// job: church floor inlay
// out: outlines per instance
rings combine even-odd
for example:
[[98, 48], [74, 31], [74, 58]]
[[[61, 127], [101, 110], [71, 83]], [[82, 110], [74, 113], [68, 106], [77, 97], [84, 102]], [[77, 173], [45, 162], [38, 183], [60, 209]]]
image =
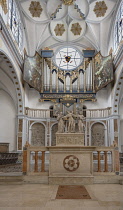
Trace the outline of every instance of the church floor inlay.
[[56, 199], [91, 199], [91, 198], [85, 187], [80, 185], [81, 186], [69, 185], [70, 186], [65, 185], [61, 185], [58, 187], [57, 196], [56, 194]]

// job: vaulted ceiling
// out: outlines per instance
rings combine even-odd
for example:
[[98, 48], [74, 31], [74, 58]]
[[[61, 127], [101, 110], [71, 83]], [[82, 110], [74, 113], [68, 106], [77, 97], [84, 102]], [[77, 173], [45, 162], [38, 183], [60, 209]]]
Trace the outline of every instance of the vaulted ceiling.
[[110, 41], [109, 41], [112, 28], [114, 21], [114, 17], [116, 13], [117, 8], [120, 1], [118, 0], [105, 0], [103, 1], [97, 0], [39, 0], [19, 0], [19, 5], [22, 15], [25, 27], [25, 32], [27, 41], [28, 55], [33, 56], [35, 53], [35, 51], [39, 51], [47, 47], [56, 51], [59, 47], [68, 45], [76, 47], [80, 50], [89, 48], [94, 49], [97, 51], [101, 51], [102, 55], [106, 56], [108, 54]]

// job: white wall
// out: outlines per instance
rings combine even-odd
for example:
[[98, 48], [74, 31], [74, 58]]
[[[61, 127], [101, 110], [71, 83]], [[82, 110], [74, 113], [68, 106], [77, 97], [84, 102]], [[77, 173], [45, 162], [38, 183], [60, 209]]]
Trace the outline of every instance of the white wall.
[[97, 101], [96, 102], [86, 101], [85, 100], [84, 104], [87, 108], [88, 109], [99, 109], [104, 108], [111, 107], [111, 91], [110, 86], [110, 85], [106, 87], [108, 88], [104, 88], [98, 92], [97, 91], [96, 97]]
[[49, 101], [45, 102], [39, 102], [40, 96], [39, 92], [33, 89], [30, 89], [29, 91], [28, 102], [28, 106], [29, 108], [40, 109], [49, 109], [50, 106], [54, 104], [53, 103]]
[[9, 151], [13, 151], [16, 150], [16, 109], [14, 103], [12, 99], [4, 90], [0, 89], [0, 121], [0, 142], [5, 143], [10, 143], [9, 146]]

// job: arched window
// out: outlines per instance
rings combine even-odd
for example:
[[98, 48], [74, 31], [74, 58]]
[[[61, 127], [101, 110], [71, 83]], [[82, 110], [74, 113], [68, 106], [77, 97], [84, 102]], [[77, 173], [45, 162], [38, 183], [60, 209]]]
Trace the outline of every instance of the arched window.
[[115, 26], [114, 31], [114, 49], [116, 50], [119, 44], [123, 39], [123, 0], [122, 3], [120, 5], [116, 18]]
[[17, 43], [21, 52], [22, 48], [22, 41], [23, 35], [22, 35], [23, 33], [22, 28], [22, 24], [20, 16], [19, 11], [16, 4], [14, 0], [9, 0], [9, 5], [8, 9], [9, 7], [8, 21], [13, 37]]

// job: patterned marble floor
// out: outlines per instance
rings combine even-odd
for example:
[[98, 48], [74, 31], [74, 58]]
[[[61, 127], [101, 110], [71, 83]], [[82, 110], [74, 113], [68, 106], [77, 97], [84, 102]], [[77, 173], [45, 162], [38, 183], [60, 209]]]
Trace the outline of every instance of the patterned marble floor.
[[91, 200], [81, 199], [76, 200], [68, 199], [70, 200], [65, 199], [61, 200], [62, 199], [55, 199], [58, 187], [57, 185], [51, 185], [31, 184], [28, 184], [24, 185], [0, 185], [0, 210], [123, 210], [123, 185], [111, 184], [104, 184], [86, 185], [86, 188], [90, 195], [92, 199]]

